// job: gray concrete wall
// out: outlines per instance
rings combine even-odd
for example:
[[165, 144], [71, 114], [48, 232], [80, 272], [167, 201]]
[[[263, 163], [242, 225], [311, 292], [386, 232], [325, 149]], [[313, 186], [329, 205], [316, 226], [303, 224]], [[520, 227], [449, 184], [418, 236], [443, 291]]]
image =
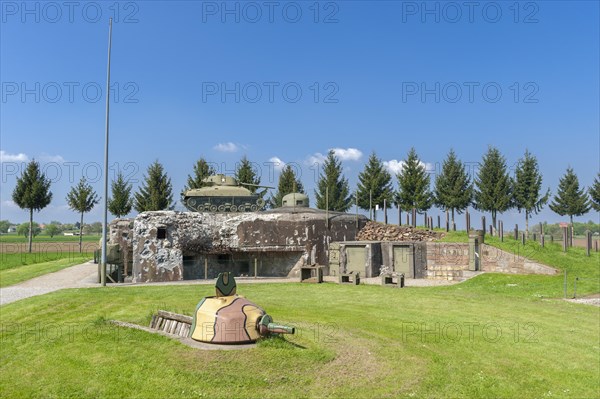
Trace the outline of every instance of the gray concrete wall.
[[[330, 212], [328, 222], [325, 212], [309, 208], [279, 209], [265, 212], [243, 213], [203, 213], [166, 211], [142, 213], [135, 218], [133, 225], [133, 282], [173, 281], [200, 275], [195, 268], [191, 273], [188, 264], [195, 264], [197, 257], [208, 256], [211, 264], [210, 270], [218, 270], [223, 264], [223, 255], [235, 254], [239, 262], [229, 262], [234, 273], [245, 274], [247, 259], [259, 252], [262, 260], [264, 276], [294, 276], [301, 265], [310, 264], [328, 265], [327, 249], [330, 242], [340, 240], [353, 240], [360, 228], [366, 224], [366, 218], [353, 215]], [[184, 273], [183, 266], [184, 255], [189, 269]], [[164, 239], [159, 238], [159, 231], [166, 232]], [[250, 274], [254, 274], [252, 262]], [[214, 273], [209, 270], [209, 278]]]

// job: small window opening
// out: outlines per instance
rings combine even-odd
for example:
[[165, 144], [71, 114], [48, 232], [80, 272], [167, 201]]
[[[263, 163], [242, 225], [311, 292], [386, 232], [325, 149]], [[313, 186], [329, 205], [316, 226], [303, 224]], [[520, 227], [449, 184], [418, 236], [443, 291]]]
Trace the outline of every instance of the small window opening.
[[166, 239], [166, 228], [158, 228], [157, 231], [157, 239]]

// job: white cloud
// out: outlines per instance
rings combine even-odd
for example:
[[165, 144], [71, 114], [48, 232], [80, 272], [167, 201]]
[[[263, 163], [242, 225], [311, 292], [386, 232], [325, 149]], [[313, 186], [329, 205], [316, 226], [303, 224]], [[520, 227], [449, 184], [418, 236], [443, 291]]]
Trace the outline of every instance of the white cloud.
[[315, 153], [307, 158], [305, 162], [308, 165], [323, 164], [326, 158], [326, 156], [321, 153]]
[[275, 170], [280, 171], [286, 166], [285, 162], [280, 159], [281, 158], [274, 156], [276, 157], [271, 157], [269, 160], [270, 163], [272, 163]]
[[329, 150], [333, 150], [335, 154], [340, 160], [345, 161], [347, 160], [356, 161], [360, 160], [363, 154], [361, 151], [355, 148], [346, 148], [348, 149], [340, 148], [333, 148]]
[[[405, 162], [402, 160], [399, 161], [394, 159], [392, 160], [383, 162], [384, 167], [393, 175], [397, 175], [404, 168]], [[435, 172], [435, 165], [430, 163], [425, 163], [420, 160], [420, 165], [425, 168], [426, 172], [431, 173]]]
[[[338, 148], [330, 148], [329, 151], [333, 151], [336, 157], [341, 161], [357, 161], [361, 159], [363, 154], [362, 151], [355, 148]], [[309, 156], [305, 161], [306, 165], [322, 164], [326, 159], [328, 155], [318, 152]]]
[[222, 152], [236, 152], [239, 150], [239, 146], [232, 142], [228, 142], [226, 143], [220, 143], [213, 147], [216, 150]]
[[39, 158], [40, 161], [45, 162], [64, 163], [65, 159], [60, 155], [47, 155], [49, 154], [42, 153]]
[[0, 162], [26, 162], [28, 161], [28, 157], [27, 155], [23, 153], [15, 154], [10, 154], [4, 151], [5, 150], [0, 150]]

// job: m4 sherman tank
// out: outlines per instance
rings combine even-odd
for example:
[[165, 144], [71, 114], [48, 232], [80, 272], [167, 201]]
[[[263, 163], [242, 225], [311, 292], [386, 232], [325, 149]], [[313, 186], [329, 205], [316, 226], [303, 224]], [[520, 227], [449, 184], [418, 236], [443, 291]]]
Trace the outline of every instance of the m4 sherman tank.
[[221, 174], [217, 174], [204, 179], [205, 186], [201, 188], [186, 190], [183, 194], [183, 203], [189, 211], [200, 212], [254, 212], [264, 208], [266, 203], [262, 196], [266, 190], [260, 193], [252, 193], [249, 189], [243, 186], [254, 187], [261, 187], [266, 189], [274, 187], [257, 185], [245, 183], [239, 183], [235, 178]]
[[260, 338], [272, 334], [294, 334], [296, 328], [274, 324], [272, 319], [262, 308], [243, 297], [236, 294], [236, 284], [232, 273], [220, 273], [215, 286], [216, 296], [204, 297], [197, 305], [189, 335], [194, 340], [202, 342], [220, 344], [241, 344], [254, 342]]

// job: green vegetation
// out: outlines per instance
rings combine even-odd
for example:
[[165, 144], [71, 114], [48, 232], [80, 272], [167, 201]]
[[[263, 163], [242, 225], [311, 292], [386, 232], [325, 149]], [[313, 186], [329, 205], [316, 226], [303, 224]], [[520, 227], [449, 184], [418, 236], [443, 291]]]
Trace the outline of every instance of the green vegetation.
[[594, 181], [593, 185], [588, 189], [589, 193], [592, 207], [598, 212], [600, 212], [600, 171], [597, 176], [594, 180]]
[[352, 205], [353, 197], [350, 192], [348, 180], [343, 174], [343, 170], [341, 162], [335, 155], [334, 151], [330, 150], [322, 166], [322, 172], [319, 177], [317, 184], [317, 189], [315, 190], [316, 206], [320, 209], [326, 209], [333, 211], [346, 212]]
[[67, 195], [66, 200], [71, 210], [75, 211], [80, 213], [79, 246], [79, 252], [82, 253], [82, 239], [84, 226], [83, 221], [84, 213], [90, 212], [99, 201], [99, 197], [90, 184], [89, 185], [83, 176], [77, 186], [72, 187], [72, 188]]
[[117, 179], [112, 181], [111, 186], [112, 197], [108, 201], [108, 211], [116, 217], [119, 218], [126, 215], [131, 211], [133, 204], [133, 200], [131, 196], [132, 185], [127, 181], [125, 181], [122, 172], [118, 172]]
[[434, 196], [430, 190], [430, 177], [427, 173], [424, 165], [419, 159], [415, 149], [411, 148], [404, 163], [404, 166], [397, 176], [399, 189], [395, 200], [400, 209], [408, 211], [414, 209], [418, 212], [423, 212], [428, 210], [434, 204]]
[[13, 201], [22, 209], [27, 209], [29, 212], [29, 224], [28, 251], [32, 252], [33, 226], [33, 211], [39, 211], [47, 206], [51, 202], [52, 196], [50, 189], [51, 182], [40, 169], [39, 163], [34, 160], [28, 163], [26, 170], [22, 172], [21, 176], [17, 178], [16, 185], [12, 194]]
[[270, 197], [270, 201], [272, 208], [281, 207], [283, 198], [285, 195], [296, 192], [305, 194], [304, 188], [300, 180], [297, 176], [295, 171], [292, 166], [288, 164], [283, 169], [279, 177], [278, 187], [275, 195]]
[[451, 221], [453, 225], [455, 221], [455, 210], [460, 214], [471, 204], [473, 196], [473, 185], [467, 172], [464, 164], [458, 160], [453, 150], [450, 150], [442, 166], [442, 170], [435, 180], [434, 196], [436, 205], [447, 212], [451, 210]]
[[171, 180], [167, 175], [162, 164], [157, 160], [148, 167], [144, 183], [139, 187], [139, 191], [134, 194], [134, 208], [139, 212], [149, 211], [172, 210], [176, 204], [173, 203], [172, 186]]
[[573, 216], [579, 216], [588, 212], [591, 207], [587, 192], [582, 188], [580, 188], [578, 178], [570, 166], [563, 177], [559, 181], [558, 191], [549, 207], [556, 213], [562, 216], [569, 215], [571, 227], [573, 225]]
[[408, 288], [400, 290], [376, 286], [351, 287], [334, 284], [239, 284], [238, 291], [268, 310], [277, 322], [297, 326], [297, 335], [263, 341], [254, 350], [206, 351], [193, 349], [161, 336], [113, 326], [105, 320], [114, 319], [147, 325], [153, 311], [164, 309], [191, 315], [200, 297], [212, 294], [212, 286], [167, 286], [65, 290], [3, 306], [0, 318], [2, 329], [2, 361], [0, 365], [0, 394], [4, 398], [23, 397], [138, 398], [315, 397], [365, 398], [380, 397], [542, 397], [589, 398], [598, 396], [599, 341], [598, 308], [531, 296], [526, 298], [493, 291], [478, 291], [478, 285], [504, 286], [504, 276], [486, 275], [456, 286], [437, 288]]
[[0, 253], [0, 287], [4, 287], [15, 284], [49, 273], [61, 270], [67, 267], [83, 263], [87, 261], [92, 257], [92, 253], [54, 252], [36, 252], [32, 253]]
[[243, 183], [250, 184], [250, 186], [245, 186], [251, 193], [255, 193], [258, 188], [256, 185], [260, 185], [260, 175], [258, 175], [253, 166], [245, 155], [241, 160], [236, 169], [235, 174], [236, 179], [239, 183]]
[[505, 211], [513, 207], [512, 188], [512, 182], [507, 170], [506, 161], [498, 149], [490, 146], [486, 154], [484, 154], [478, 174], [475, 180], [474, 203], [474, 207], [480, 211], [491, 212], [492, 216], [492, 224], [496, 229], [496, 225], [497, 214]]
[[545, 194], [541, 194], [542, 186], [542, 176], [540, 172], [536, 157], [526, 151], [523, 159], [519, 160], [515, 174], [515, 178], [513, 182], [513, 201], [519, 212], [525, 211], [525, 231], [527, 238], [529, 233], [529, 219], [532, 214], [537, 214], [547, 202], [551, 192], [548, 188]]
[[187, 182], [182, 191], [186, 191], [190, 189], [195, 189], [204, 187], [206, 183], [203, 182], [203, 180], [212, 175], [216, 174], [216, 171], [213, 166], [208, 163], [204, 158], [200, 158], [194, 166], [193, 171], [193, 176], [188, 174]]
[[37, 236], [41, 233], [41, 229], [38, 223], [34, 222], [30, 223], [26, 222], [25, 223], [21, 223], [17, 228], [17, 232], [16, 230], [17, 235], [25, 237], [29, 237], [30, 233], [30, 227], [32, 230], [31, 232], [33, 237]]
[[[52, 242], [52, 243], [71, 242], [78, 242], [80, 237], [76, 236], [72, 236], [56, 235], [53, 237], [44, 234], [40, 234], [40, 235], [36, 237], [34, 244]], [[0, 243], [27, 243], [27, 238], [16, 234], [5, 234], [0, 236]], [[90, 235], [83, 235], [82, 238], [84, 242], [98, 242], [102, 234], [92, 234]]]
[[392, 206], [394, 196], [392, 184], [392, 178], [389, 172], [385, 168], [382, 162], [373, 151], [368, 161], [363, 170], [358, 177], [357, 203], [360, 208], [372, 212], [373, 219], [377, 220], [376, 204], [383, 210], [385, 200], [388, 206]]
[[[584, 236], [587, 229], [593, 233], [600, 233], [600, 224], [596, 223], [590, 219], [587, 223], [574, 222], [573, 227], [573, 232], [575, 236]], [[545, 222], [543, 223], [544, 229], [544, 233], [547, 235], [553, 235], [555, 239], [562, 239], [562, 230], [559, 224], [549, 224]], [[539, 233], [540, 231], [539, 224], [535, 224], [532, 229], [533, 232]]]

